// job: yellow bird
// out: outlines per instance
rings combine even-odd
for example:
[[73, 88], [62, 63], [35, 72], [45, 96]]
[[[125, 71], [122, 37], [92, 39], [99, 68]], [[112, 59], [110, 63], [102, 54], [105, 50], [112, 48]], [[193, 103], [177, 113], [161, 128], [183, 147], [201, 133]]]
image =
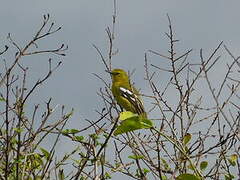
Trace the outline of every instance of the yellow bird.
[[112, 88], [111, 88], [113, 96], [121, 108], [125, 109], [126, 111], [130, 111], [137, 114], [147, 118], [147, 115], [144, 109], [143, 103], [141, 99], [138, 91], [133, 86], [130, 82], [129, 76], [127, 74], [124, 70], [120, 69], [115, 69], [110, 72], [108, 71], [111, 74], [112, 78]]

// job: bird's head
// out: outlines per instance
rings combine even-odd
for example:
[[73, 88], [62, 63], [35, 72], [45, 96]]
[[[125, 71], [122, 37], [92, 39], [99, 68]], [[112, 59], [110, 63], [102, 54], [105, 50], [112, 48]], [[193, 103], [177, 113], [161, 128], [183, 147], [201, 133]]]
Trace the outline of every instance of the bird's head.
[[124, 70], [120, 69], [114, 69], [110, 72], [111, 71], [106, 71], [111, 74], [113, 82], [116, 82], [129, 81], [128, 75], [127, 74]]

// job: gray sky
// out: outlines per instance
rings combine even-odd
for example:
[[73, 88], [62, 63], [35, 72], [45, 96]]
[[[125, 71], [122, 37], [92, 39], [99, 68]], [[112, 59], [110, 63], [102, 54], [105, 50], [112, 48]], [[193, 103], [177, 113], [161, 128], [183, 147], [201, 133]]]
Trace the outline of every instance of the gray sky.
[[[107, 37], [105, 32], [105, 28], [111, 25], [111, 17], [113, 10], [113, 4], [111, 0], [100, 1], [88, 0], [74, 0], [68, 1], [50, 0], [35, 1], [27, 0], [21, 1], [3, 1], [0, 8], [1, 26], [0, 39], [2, 44], [6, 42], [6, 37], [8, 32], [21, 44], [30, 39], [41, 23], [41, 19], [43, 14], [49, 13], [56, 24], [63, 27], [61, 31], [53, 36], [48, 40], [42, 41], [42, 47], [55, 47], [61, 43], [65, 43], [69, 45], [69, 49], [67, 55], [64, 59], [64, 65], [59, 70], [48, 82], [48, 87], [41, 90], [42, 95], [54, 97], [56, 103], [65, 104], [69, 107], [74, 107], [78, 113], [85, 117], [94, 117], [93, 111], [97, 106], [100, 100], [96, 95], [97, 89], [101, 87], [101, 82], [90, 73], [105, 74], [103, 66], [98, 55], [92, 46], [93, 43], [103, 50], [103, 54], [107, 49]], [[178, 39], [180, 39], [179, 50], [194, 48], [194, 53], [198, 54], [200, 48], [210, 52], [222, 40], [226, 43], [233, 52], [238, 51], [240, 26], [237, 22], [240, 16], [238, 9], [240, 2], [236, 1], [212, 0], [214, 1], [204, 0], [200, 1], [182, 0], [173, 0], [169, 1], [157, 0], [146, 1], [142, 0], [122, 0], [117, 2], [117, 20], [115, 48], [119, 49], [119, 53], [114, 57], [113, 62], [114, 67], [120, 67], [130, 70], [137, 69], [134, 78], [138, 86], [141, 86], [144, 60], [144, 54], [148, 49], [152, 49], [165, 53], [168, 47], [164, 33], [167, 31], [168, 25], [166, 14], [170, 15]], [[37, 57], [33, 57], [33, 64], [43, 65], [44, 57], [41, 61]], [[159, 58], [154, 57], [153, 63], [160, 62]], [[45, 58], [52, 57], [59, 60], [58, 57], [50, 55]]]
[[[0, 39], [0, 45], [3, 46], [7, 43], [6, 36], [10, 32], [15, 40], [21, 44], [25, 43], [27, 39], [31, 39], [32, 36], [40, 26], [42, 22], [42, 15], [48, 13], [51, 15], [51, 19], [58, 25], [63, 27], [61, 31], [50, 38], [42, 41], [41, 48], [53, 48], [62, 43], [68, 44], [69, 48], [67, 52], [67, 56], [63, 58], [52, 55], [44, 56], [37, 56], [25, 59], [27, 65], [34, 67], [33, 79], [47, 70], [47, 58], [51, 57], [56, 60], [60, 59], [64, 59], [64, 64], [38, 92], [34, 98], [35, 103], [42, 103], [49, 97], [53, 97], [53, 102], [57, 104], [64, 104], [70, 109], [72, 106], [75, 110], [75, 114], [71, 121], [72, 126], [81, 126], [78, 120], [86, 118], [94, 120], [96, 116], [95, 109], [101, 109], [101, 99], [96, 95], [96, 91], [104, 85], [91, 74], [96, 73], [106, 78], [109, 78], [104, 71], [104, 67], [96, 51], [92, 46], [92, 43], [98, 46], [106, 56], [107, 44], [107, 37], [105, 32], [105, 28], [111, 25], [113, 9], [113, 4], [112, 0], [71, 0], [67, 1], [57, 0], [43, 0], [39, 1], [33, 0], [12, 0], [6, 1], [2, 0], [0, 8], [0, 20], [1, 24]], [[143, 81], [144, 63], [144, 53], [149, 49], [155, 50], [164, 53], [168, 50], [168, 45], [164, 34], [168, 29], [167, 12], [171, 18], [173, 26], [177, 36], [181, 41], [179, 45], [179, 51], [194, 48], [193, 54], [197, 56], [201, 47], [208, 53], [212, 51], [222, 39], [232, 52], [238, 54], [240, 38], [239, 34], [240, 30], [240, 24], [238, 23], [240, 16], [239, 11], [240, 1], [212, 0], [203, 0], [199, 1], [189, 0], [122, 0], [117, 0], [117, 16], [115, 48], [119, 49], [119, 53], [113, 58], [113, 66], [123, 68], [130, 71], [137, 68], [133, 78], [139, 88], [140, 86], [146, 94], [148, 90], [143, 87], [147, 84]], [[157, 64], [163, 62], [157, 57], [152, 57], [151, 62]]]

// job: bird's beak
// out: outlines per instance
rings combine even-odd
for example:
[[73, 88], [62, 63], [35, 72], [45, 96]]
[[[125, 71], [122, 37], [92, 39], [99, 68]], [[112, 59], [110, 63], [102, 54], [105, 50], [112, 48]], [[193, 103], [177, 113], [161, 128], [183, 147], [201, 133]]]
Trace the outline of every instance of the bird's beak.
[[111, 71], [107, 70], [104, 71], [108, 72], [106, 73], [113, 74]]
[[110, 70], [104, 70], [111, 75], [117, 75], [119, 73], [108, 71]]

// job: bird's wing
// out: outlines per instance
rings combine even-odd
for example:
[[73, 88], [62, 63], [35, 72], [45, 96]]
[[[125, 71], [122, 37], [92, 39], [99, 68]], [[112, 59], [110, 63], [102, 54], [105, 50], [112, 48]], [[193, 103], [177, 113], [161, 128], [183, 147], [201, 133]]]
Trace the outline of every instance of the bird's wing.
[[136, 94], [133, 89], [130, 90], [123, 87], [120, 87], [119, 89], [122, 96], [128, 100], [135, 108], [137, 113], [140, 114], [146, 113], [145, 112], [142, 101], [141, 100]]

